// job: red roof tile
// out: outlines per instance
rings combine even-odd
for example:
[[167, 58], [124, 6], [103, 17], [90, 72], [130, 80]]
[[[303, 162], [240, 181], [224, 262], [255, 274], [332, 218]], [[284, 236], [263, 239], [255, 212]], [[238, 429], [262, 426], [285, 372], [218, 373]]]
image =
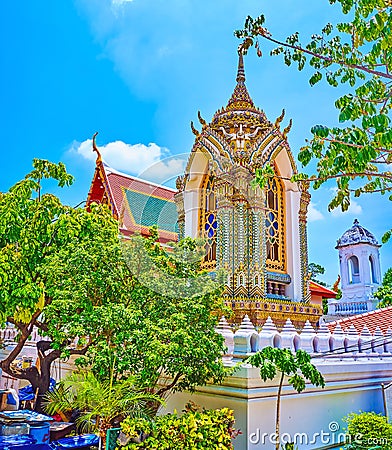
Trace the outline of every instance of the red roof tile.
[[314, 281], [310, 280], [309, 285], [310, 292], [321, 296], [324, 298], [336, 298], [337, 293], [336, 292], [331, 290], [326, 287], [321, 285], [318, 283]]
[[106, 195], [112, 209], [113, 215], [118, 218], [120, 231], [125, 235], [129, 236], [135, 233], [139, 233], [145, 236], [149, 236], [149, 226], [157, 224], [158, 228], [159, 241], [163, 243], [177, 241], [179, 236], [175, 230], [176, 226], [177, 216], [174, 198], [176, 190], [128, 175], [114, 170], [98, 159], [97, 166], [88, 197], [87, 203], [105, 201], [104, 196]]
[[353, 324], [359, 334], [361, 333], [364, 326], [366, 325], [372, 335], [378, 326], [384, 334], [390, 326], [392, 329], [392, 306], [390, 306], [385, 308], [379, 309], [362, 314], [341, 319], [333, 322], [327, 323], [327, 326], [332, 333], [338, 323], [339, 323], [345, 332]]

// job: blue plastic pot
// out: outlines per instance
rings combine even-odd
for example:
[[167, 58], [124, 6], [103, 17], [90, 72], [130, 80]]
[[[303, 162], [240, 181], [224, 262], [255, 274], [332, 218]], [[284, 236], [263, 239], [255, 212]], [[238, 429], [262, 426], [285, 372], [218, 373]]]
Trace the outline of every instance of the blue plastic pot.
[[66, 449], [82, 449], [87, 448], [91, 446], [97, 446], [99, 442], [99, 437], [94, 434], [85, 434], [77, 436], [64, 438], [52, 442], [52, 447], [57, 450]]

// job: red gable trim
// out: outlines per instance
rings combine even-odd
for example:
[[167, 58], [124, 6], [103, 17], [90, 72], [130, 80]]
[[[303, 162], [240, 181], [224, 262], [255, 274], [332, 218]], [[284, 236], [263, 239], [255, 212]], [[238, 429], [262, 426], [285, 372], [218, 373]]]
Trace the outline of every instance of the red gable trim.
[[311, 294], [319, 295], [323, 297], [324, 298], [336, 298], [337, 293], [311, 280], [310, 279], [309, 286], [309, 287]]

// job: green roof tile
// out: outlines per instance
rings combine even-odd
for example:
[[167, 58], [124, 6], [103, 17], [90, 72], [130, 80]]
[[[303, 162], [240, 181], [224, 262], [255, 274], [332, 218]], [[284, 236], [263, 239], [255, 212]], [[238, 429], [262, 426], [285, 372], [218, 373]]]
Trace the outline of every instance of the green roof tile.
[[177, 212], [176, 206], [174, 202], [155, 197], [128, 189], [126, 189], [125, 194], [129, 207], [136, 224], [148, 227], [155, 225], [157, 225], [158, 229], [176, 233], [178, 233]]

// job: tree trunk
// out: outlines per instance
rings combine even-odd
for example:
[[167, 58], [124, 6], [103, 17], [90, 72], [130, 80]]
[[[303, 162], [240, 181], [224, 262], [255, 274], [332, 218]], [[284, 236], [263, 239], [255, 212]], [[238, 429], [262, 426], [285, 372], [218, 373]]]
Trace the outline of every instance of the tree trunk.
[[282, 371], [281, 376], [277, 395], [276, 414], [276, 425], [275, 429], [276, 437], [276, 447], [275, 445], [276, 450], [279, 450], [280, 444], [280, 412], [281, 394], [284, 378], [284, 374]]
[[[37, 349], [39, 364], [40, 375], [35, 384], [32, 383], [33, 388], [34, 392], [38, 392], [37, 398], [35, 406], [35, 411], [43, 413], [43, 400], [44, 396], [49, 389], [50, 383], [50, 379], [51, 365], [61, 354], [60, 350], [52, 350], [50, 346], [52, 342], [46, 341], [40, 341], [36, 343]], [[51, 350], [50, 352], [46, 354], [44, 353], [49, 350]]]
[[47, 362], [46, 364], [41, 365], [40, 371], [40, 375], [35, 383], [32, 383], [33, 391], [35, 393], [37, 393], [37, 396], [35, 405], [34, 410], [40, 413], [44, 413], [43, 406], [43, 401], [45, 393], [49, 390], [50, 382], [50, 374], [51, 362]]
[[38, 393], [36, 403], [34, 409], [38, 412], [43, 412], [42, 407], [43, 396], [48, 391], [50, 383], [50, 371], [52, 362], [60, 356], [60, 350], [52, 350], [49, 354], [45, 355], [45, 351], [50, 348], [50, 342], [46, 341], [41, 341], [37, 342], [37, 351], [39, 363], [39, 368], [34, 366], [23, 369], [17, 368], [12, 364], [21, 351], [27, 339], [21, 339], [15, 348], [5, 360], [0, 363], [0, 367], [8, 374], [18, 379], [24, 379], [30, 382], [34, 393]]

